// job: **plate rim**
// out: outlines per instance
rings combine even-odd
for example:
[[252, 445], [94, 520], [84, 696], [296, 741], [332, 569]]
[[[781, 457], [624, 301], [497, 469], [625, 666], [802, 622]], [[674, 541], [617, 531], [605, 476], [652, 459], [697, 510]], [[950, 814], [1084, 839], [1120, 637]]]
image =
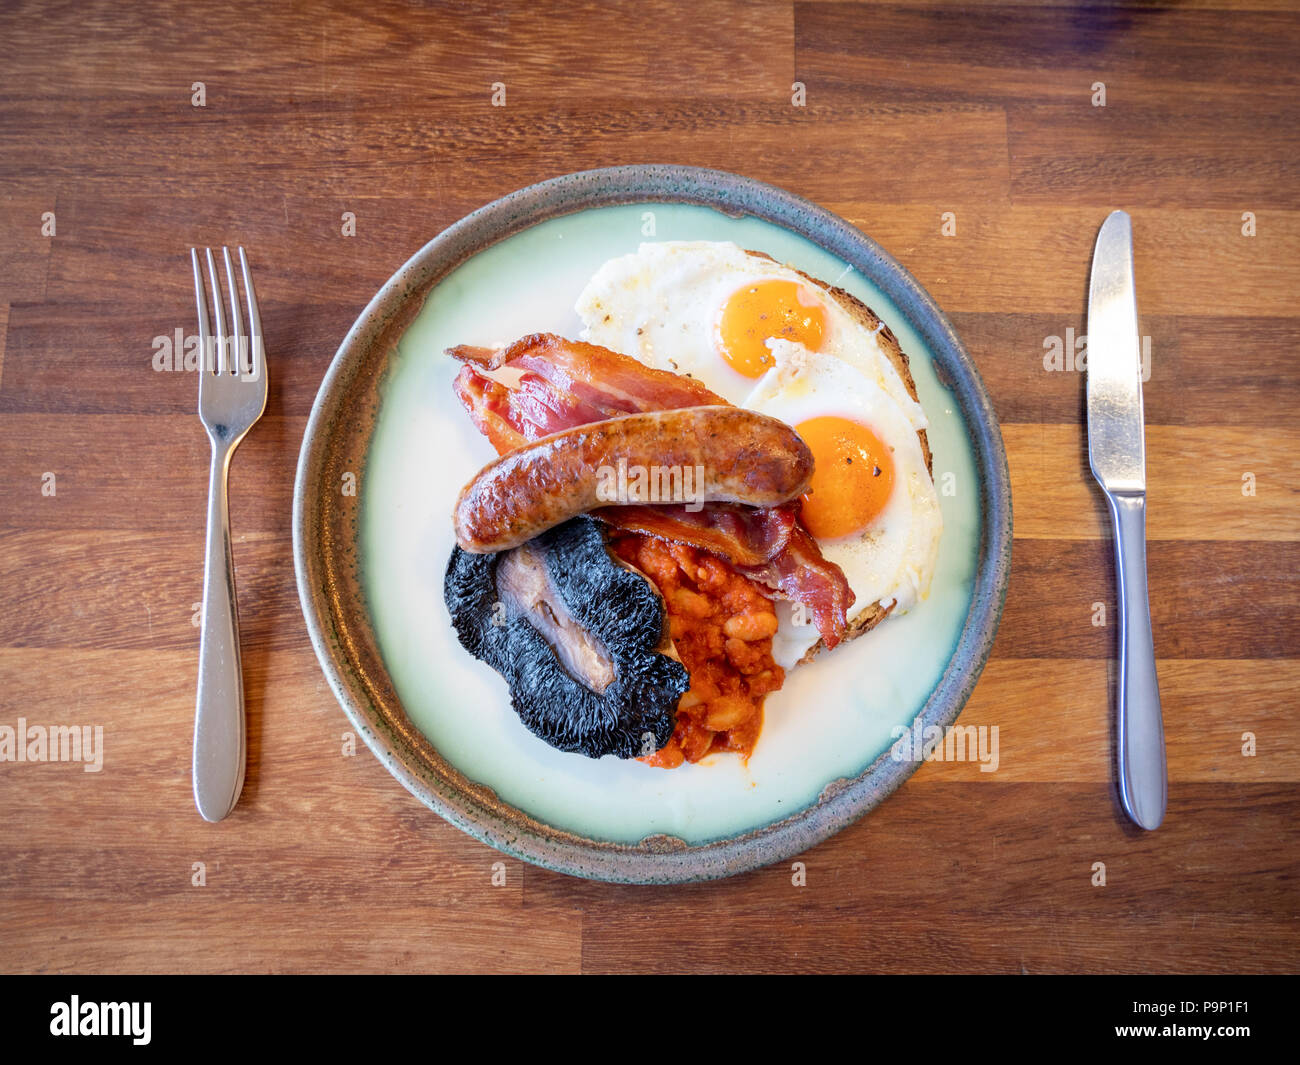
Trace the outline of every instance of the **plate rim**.
[[537, 821], [516, 808], [451, 786], [441, 788], [406, 762], [420, 738], [393, 734], [351, 661], [346, 670], [336, 656], [347, 652], [328, 636], [336, 620], [314, 578], [322, 533], [309, 519], [318, 512], [319, 467], [325, 459], [330, 414], [338, 410], [369, 346], [380, 342], [402, 314], [422, 305], [428, 291], [474, 254], [545, 220], [587, 209], [639, 202], [695, 203], [735, 217], [752, 216], [794, 232], [841, 259], [881, 289], [931, 350], [936, 375], [958, 404], [970, 438], [979, 487], [980, 538], [970, 605], [950, 659], [913, 723], [946, 727], [960, 715], [989, 657], [1003, 611], [1010, 570], [1012, 535], [1010, 481], [1000, 424], [977, 368], [949, 319], [915, 278], [874, 240], [836, 214], [788, 190], [726, 171], [666, 164], [639, 164], [573, 172], [531, 184], [470, 212], [427, 242], [375, 293], [343, 339], [323, 377], [303, 437], [295, 479], [292, 523], [296, 584], [313, 649], [340, 707], [380, 762], [422, 803], [473, 837], [521, 860], [576, 877], [626, 883], [676, 883], [723, 878], [800, 855], [870, 812], [919, 768], [920, 761], [892, 759], [888, 747], [856, 777], [831, 781], [813, 803], [792, 814], [741, 834], [697, 845], [654, 835], [632, 845], [593, 840]]

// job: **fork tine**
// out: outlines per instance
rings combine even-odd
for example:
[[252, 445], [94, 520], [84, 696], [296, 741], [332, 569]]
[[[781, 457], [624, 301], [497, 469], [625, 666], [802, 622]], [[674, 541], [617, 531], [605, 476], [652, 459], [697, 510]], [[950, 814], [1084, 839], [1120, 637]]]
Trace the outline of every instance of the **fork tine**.
[[211, 341], [210, 336], [207, 303], [204, 290], [204, 279], [196, 248], [191, 248], [194, 276], [196, 301], [198, 316], [200, 347], [200, 374], [209, 371], [208, 359]]
[[223, 251], [226, 281], [229, 291], [231, 318], [231, 359], [233, 363], [232, 372], [238, 375], [245, 375], [243, 324], [239, 309], [238, 290], [228, 247], [223, 246]]
[[241, 245], [238, 250], [240, 258], [248, 311], [250, 339], [250, 362], [253, 380], [261, 378], [265, 371], [265, 356], [259, 310], [252, 278], [245, 252]]
[[217, 373], [225, 373], [230, 369], [227, 356], [227, 342], [224, 315], [222, 307], [222, 294], [220, 290], [220, 282], [211, 249], [207, 247], [206, 255], [211, 286], [216, 333], [216, 349], [215, 368]]

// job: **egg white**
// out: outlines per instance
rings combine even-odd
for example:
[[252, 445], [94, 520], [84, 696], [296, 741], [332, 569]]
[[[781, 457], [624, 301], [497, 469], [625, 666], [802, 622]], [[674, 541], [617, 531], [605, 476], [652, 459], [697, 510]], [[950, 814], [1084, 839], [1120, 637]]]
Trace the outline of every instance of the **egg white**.
[[609, 260], [594, 274], [574, 305], [584, 324], [583, 339], [633, 357], [647, 365], [692, 377], [731, 403], [741, 405], [759, 380], [739, 373], [724, 359], [717, 341], [717, 323], [728, 300], [744, 286], [769, 280], [790, 280], [821, 296], [826, 312], [826, 328], [819, 351], [847, 361], [892, 396], [917, 430], [927, 425], [923, 409], [911, 397], [893, 365], [881, 348], [877, 333], [865, 328], [821, 285], [813, 283], [789, 267], [751, 255], [732, 242], [663, 242], [642, 244], [636, 253]]
[[[783, 340], [770, 342], [776, 361], [743, 404], [795, 427], [811, 418], [837, 416], [865, 424], [891, 451], [894, 469], [893, 489], [883, 509], [865, 529], [843, 537], [817, 540], [825, 558], [841, 567], [856, 599], [848, 614], [849, 623], [873, 605], [893, 606], [895, 613], [904, 613], [927, 595], [937, 560], [943, 522], [939, 502], [919, 440], [909, 420], [890, 395], [848, 363]], [[801, 619], [789, 607], [778, 612], [780, 627], [774, 643], [774, 658], [786, 668], [792, 667], [820, 638], [809, 617]]]

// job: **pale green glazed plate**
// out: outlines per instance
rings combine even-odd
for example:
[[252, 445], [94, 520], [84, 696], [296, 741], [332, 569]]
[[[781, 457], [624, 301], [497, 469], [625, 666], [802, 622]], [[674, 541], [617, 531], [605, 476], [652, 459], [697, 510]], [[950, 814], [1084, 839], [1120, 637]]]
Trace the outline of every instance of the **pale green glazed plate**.
[[[458, 826], [511, 854], [563, 872], [617, 881], [670, 882], [728, 875], [795, 855], [862, 815], [917, 767], [889, 753], [897, 729], [955, 720], [982, 668], [1001, 612], [1010, 555], [1010, 492], [1000, 434], [979, 378], [947, 321], [909, 275], [855, 228], [791, 194], [731, 174], [674, 167], [625, 167], [566, 176], [525, 189], [468, 216], [427, 245], [376, 296], [342, 345], [324, 381], [304, 441], [295, 494], [295, 557], [303, 606], [318, 655], [340, 702], [371, 748], [412, 793]], [[794, 673], [767, 702], [763, 735], [749, 765], [722, 755], [674, 771], [556, 752], [519, 725], [501, 678], [460, 649], [442, 603], [442, 577], [453, 542], [449, 512], [458, 490], [493, 453], [450, 392], [455, 366], [441, 352], [453, 343], [492, 344], [544, 329], [575, 337], [581, 324], [572, 307], [585, 282], [601, 263], [648, 240], [733, 240], [850, 290], [879, 313], [907, 351], [927, 415], [946, 527], [931, 596], [912, 611]], [[356, 475], [357, 494], [341, 491], [348, 473]]]

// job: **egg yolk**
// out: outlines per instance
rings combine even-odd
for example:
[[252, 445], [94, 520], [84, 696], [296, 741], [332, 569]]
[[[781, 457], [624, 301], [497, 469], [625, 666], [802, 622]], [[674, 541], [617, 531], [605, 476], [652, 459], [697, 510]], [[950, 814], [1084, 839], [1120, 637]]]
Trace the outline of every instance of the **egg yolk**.
[[820, 416], [801, 423], [794, 427], [814, 455], [815, 466], [808, 493], [803, 497], [802, 520], [809, 532], [818, 539], [834, 539], [860, 531], [870, 524], [884, 509], [893, 488], [894, 468], [891, 451], [870, 428], [859, 422], [836, 416]]
[[773, 357], [765, 342], [770, 338], [786, 339], [801, 344], [812, 351], [821, 348], [826, 327], [826, 308], [809, 288], [794, 281], [777, 279], [748, 284], [733, 294], [723, 307], [718, 324], [718, 342], [724, 359], [736, 371], [749, 378], [757, 378], [773, 365]]

